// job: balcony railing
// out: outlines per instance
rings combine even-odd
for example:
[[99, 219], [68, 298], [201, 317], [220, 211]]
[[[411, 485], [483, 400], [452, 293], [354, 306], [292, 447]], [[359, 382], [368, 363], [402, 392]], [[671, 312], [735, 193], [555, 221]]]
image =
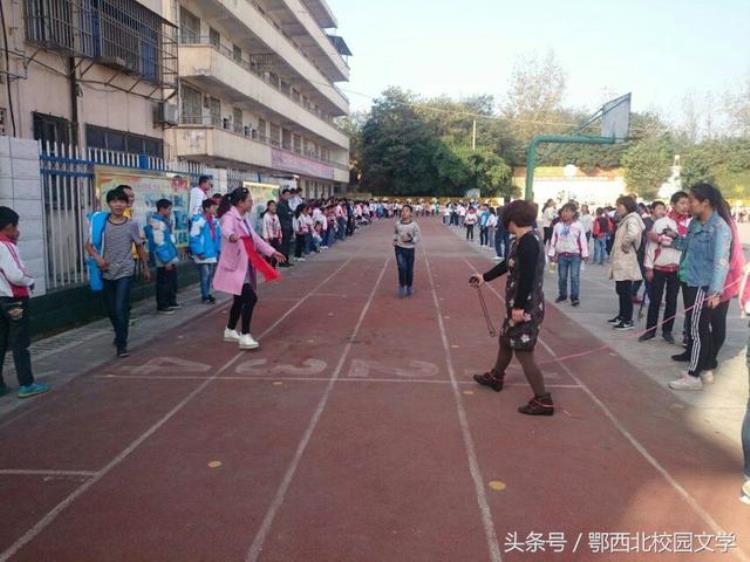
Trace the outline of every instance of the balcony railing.
[[323, 157], [317, 153], [312, 151], [305, 151], [294, 147], [288, 143], [283, 143], [279, 140], [260, 133], [256, 130], [249, 126], [240, 126], [233, 124], [231, 119], [226, 117], [218, 119], [214, 116], [209, 116], [186, 114], [183, 113], [180, 117], [180, 125], [185, 126], [194, 126], [214, 128], [263, 144], [284, 150], [304, 157], [309, 159], [318, 161], [339, 169], [349, 171], [349, 165]]
[[[337, 125], [332, 117], [320, 110], [316, 110], [309, 104], [305, 104], [301, 99], [292, 95], [291, 90], [286, 91], [268, 77], [262, 68], [268, 65], [262, 57], [266, 57], [269, 55], [262, 55], [254, 60], [252, 56], [249, 61], [243, 56], [238, 58], [235, 52], [224, 44], [217, 44], [211, 41], [209, 37], [205, 36], [198, 36], [192, 33], [186, 33], [182, 32], [180, 35], [180, 45], [190, 46], [191, 45], [208, 45], [246, 70], [252, 73], [297, 105], [325, 122], [340, 132], [347, 134], [342, 128]], [[331, 85], [336, 91], [340, 91], [335, 85]]]

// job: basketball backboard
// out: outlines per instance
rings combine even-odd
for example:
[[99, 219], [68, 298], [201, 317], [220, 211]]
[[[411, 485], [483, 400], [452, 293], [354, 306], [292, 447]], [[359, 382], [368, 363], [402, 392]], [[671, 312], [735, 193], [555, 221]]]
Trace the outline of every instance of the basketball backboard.
[[631, 101], [631, 94], [629, 93], [604, 104], [601, 109], [601, 135], [604, 137], [613, 138], [618, 142], [623, 142], [629, 137], [630, 127]]

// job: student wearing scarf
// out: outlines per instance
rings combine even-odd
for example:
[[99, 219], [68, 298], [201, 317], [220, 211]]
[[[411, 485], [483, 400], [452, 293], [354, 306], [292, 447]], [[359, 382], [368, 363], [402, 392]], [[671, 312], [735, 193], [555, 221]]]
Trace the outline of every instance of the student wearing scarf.
[[193, 216], [191, 221], [190, 242], [191, 255], [199, 271], [201, 291], [201, 301], [205, 304], [213, 304], [217, 301], [211, 294], [211, 287], [221, 247], [221, 230], [216, 215], [218, 204], [214, 198], [208, 198], [202, 202], [202, 212]]
[[19, 217], [17, 213], [8, 207], [0, 206], [0, 396], [6, 395], [9, 391], [2, 378], [2, 367], [7, 349], [11, 348], [19, 386], [17, 397], [24, 399], [49, 391], [47, 384], [35, 382], [32, 372], [29, 348], [30, 342], [28, 308], [30, 293], [34, 286], [34, 280], [23, 263], [16, 245], [20, 232], [18, 228]]
[[[256, 288], [256, 273], [260, 272], [267, 282], [280, 278], [278, 272], [260, 256], [272, 257], [282, 264], [287, 258], [263, 240], [254, 230], [248, 219], [248, 214], [254, 204], [247, 188], [241, 187], [224, 196], [218, 210], [222, 240], [222, 249], [214, 279], [213, 286], [216, 290], [231, 294], [234, 298], [227, 325], [224, 331], [224, 340], [230, 342], [238, 342], [240, 350], [258, 349], [259, 344], [249, 332], [254, 308], [257, 303]], [[241, 332], [237, 332], [236, 327], [241, 317]]]
[[[675, 231], [682, 237], [687, 236], [690, 219], [688, 193], [679, 191], [671, 196], [669, 213], [665, 216], [658, 218], [647, 235], [647, 242], [644, 259], [645, 277], [651, 284], [651, 290], [647, 321], [647, 330], [638, 340], [642, 342], [655, 338], [661, 303], [666, 290], [665, 305], [662, 330], [662, 338], [669, 343], [675, 343], [672, 333], [677, 307], [677, 301], [680, 289], [679, 271], [682, 254], [680, 250], [673, 247], [671, 237], [664, 235], [665, 231]], [[658, 208], [653, 211], [658, 214]]]

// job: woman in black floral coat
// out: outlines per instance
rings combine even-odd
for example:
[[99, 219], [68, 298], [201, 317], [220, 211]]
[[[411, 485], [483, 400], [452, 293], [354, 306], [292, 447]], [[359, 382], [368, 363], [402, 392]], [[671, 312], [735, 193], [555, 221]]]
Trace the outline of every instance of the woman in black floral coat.
[[535, 395], [527, 404], [519, 408], [519, 412], [529, 415], [554, 415], [554, 405], [551, 396], [546, 390], [543, 375], [535, 361], [534, 352], [545, 311], [543, 287], [544, 271], [546, 263], [543, 240], [533, 226], [537, 211], [536, 204], [518, 200], [509, 204], [504, 211], [503, 220], [505, 227], [515, 236], [508, 258], [484, 274], [474, 274], [470, 280], [471, 286], [478, 287], [508, 273], [506, 288], [506, 315], [499, 341], [499, 350], [495, 366], [490, 372], [474, 376], [475, 381], [482, 385], [489, 386], [498, 392], [502, 390], [506, 370], [515, 354]]

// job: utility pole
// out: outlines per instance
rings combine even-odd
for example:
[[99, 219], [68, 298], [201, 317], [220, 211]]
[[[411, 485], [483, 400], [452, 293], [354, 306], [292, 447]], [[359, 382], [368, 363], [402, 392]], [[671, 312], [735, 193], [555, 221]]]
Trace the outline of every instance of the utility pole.
[[476, 119], [473, 120], [472, 135], [472, 150], [476, 152], [476, 144], [477, 128], [477, 124]]

